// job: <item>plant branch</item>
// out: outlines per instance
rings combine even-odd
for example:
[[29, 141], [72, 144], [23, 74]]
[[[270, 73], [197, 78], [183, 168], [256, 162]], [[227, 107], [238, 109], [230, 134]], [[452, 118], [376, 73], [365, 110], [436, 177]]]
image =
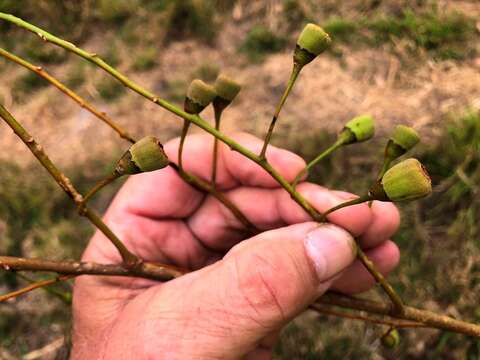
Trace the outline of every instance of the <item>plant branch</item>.
[[36, 289], [51, 285], [58, 282], [68, 280], [74, 276], [68, 275], [60, 275], [50, 279], [38, 281], [31, 284], [18, 290], [2, 295], [0, 295], [0, 303], [16, 297], [20, 296], [29, 292]]
[[[7, 271], [36, 271], [53, 272], [63, 275], [72, 275], [76, 276], [83, 275], [116, 276], [138, 277], [160, 281], [167, 281], [185, 274], [185, 270], [174, 267], [149, 263], [144, 263], [138, 267], [128, 269], [120, 265], [114, 264], [102, 264], [86, 262], [53, 261], [37, 259], [28, 259], [5, 256], [0, 256], [0, 267]], [[456, 332], [480, 338], [480, 326], [428, 311], [404, 305], [404, 313], [397, 313], [392, 305], [365, 299], [352, 297], [331, 292], [327, 292], [311, 306], [331, 305], [346, 309], [363, 311], [369, 314], [375, 314], [395, 319], [419, 323], [427, 327]]]
[[178, 163], [179, 169], [183, 169], [183, 150], [186, 137], [188, 130], [190, 126], [190, 122], [186, 120], [184, 120], [184, 122], [181, 135], [180, 140], [178, 151]]
[[412, 321], [421, 323], [428, 327], [460, 333], [476, 337], [480, 337], [480, 325], [466, 322], [452, 318], [448, 316], [437, 314], [430, 311], [420, 309], [409, 306], [404, 306], [401, 314], [395, 311], [397, 310], [389, 304], [382, 303], [370, 300], [352, 297], [335, 293], [328, 292], [316, 301], [316, 303], [323, 304], [333, 305], [345, 308], [355, 309], [373, 314], [388, 316], [392, 318]]
[[227, 208], [231, 211], [234, 216], [240, 221], [247, 231], [248, 235], [258, 234], [260, 231], [243, 213], [243, 212], [222, 193], [216, 189], [213, 185], [197, 177], [192, 174], [188, 173], [182, 169], [175, 163], [171, 162], [170, 165], [182, 178], [186, 182], [194, 187], [198, 190], [209, 193], [213, 196]]
[[114, 171], [114, 172], [106, 177], [95, 184], [93, 188], [90, 189], [84, 197], [83, 199], [83, 203], [85, 204], [99, 191], [106, 186], [110, 184], [121, 176], [118, 172]]
[[[66, 305], [70, 305], [71, 303], [71, 291], [69, 292], [61, 292], [52, 288], [46, 287], [42, 287], [43, 290], [48, 293], [56, 297], [66, 304]], [[37, 281], [21, 273], [17, 272], [16, 271], [16, 276], [21, 279], [31, 284], [33, 284]]]
[[81, 107], [86, 109], [113, 129], [122, 138], [132, 143], [135, 142], [134, 138], [125, 130], [108, 117], [106, 113], [99, 111], [83, 98], [44, 70], [41, 66], [36, 66], [21, 58], [9, 52], [4, 49], [0, 48], [0, 55], [6, 59], [16, 63], [35, 73], [46, 80], [61, 91], [80, 105]]
[[322, 304], [318, 301], [311, 305], [310, 309], [317, 312], [321, 314], [361, 321], [368, 322], [379, 325], [384, 325], [393, 327], [398, 328], [410, 328], [427, 327], [422, 323], [414, 321], [409, 321], [392, 318], [373, 315], [368, 313], [351, 310], [348, 312], [335, 310], [334, 306], [330, 305]]
[[140, 262], [139, 258], [129, 251], [123, 243], [107, 226], [96, 213], [84, 205], [83, 201], [83, 197], [75, 188], [71, 182], [52, 162], [43, 149], [17, 120], [0, 104], [0, 116], [14, 132], [25, 144], [42, 165], [49, 173], [57, 183], [75, 203], [79, 208], [80, 214], [86, 217], [105, 234], [117, 249], [121, 255], [123, 260], [127, 266], [135, 266]]
[[300, 180], [302, 179], [304, 175], [308, 173], [308, 171], [329, 155], [342, 146], [343, 146], [343, 141], [336, 141], [336, 142], [324, 151], [321, 153], [314, 159], [305, 166], [297, 175], [291, 185], [295, 188]]
[[363, 203], [374, 199], [369, 195], [364, 195], [348, 201], [344, 202], [341, 203], [331, 208], [324, 212], [321, 216], [321, 222], [325, 222], [327, 220], [327, 216], [331, 213], [342, 208], [351, 206]]
[[[211, 182], [213, 187], [217, 186], [216, 185], [217, 168], [218, 156], [218, 139], [214, 136], [213, 153], [212, 169]], [[220, 131], [220, 127], [221, 117], [223, 112], [223, 108], [224, 107], [220, 108], [214, 105], [215, 129], [215, 130]]]
[[293, 68], [286, 88], [283, 94], [278, 103], [267, 132], [262, 149], [260, 155], [260, 159], [265, 159], [266, 151], [271, 139], [275, 125], [280, 113], [283, 106], [295, 83], [302, 68], [302, 66], [295, 62], [294, 63]]
[[120, 264], [101, 264], [90, 262], [64, 261], [57, 261], [29, 258], [30, 259], [6, 256], [0, 256], [0, 267], [7, 271], [31, 271], [52, 272], [64, 275], [71, 275], [75, 276], [84, 275], [113, 276], [123, 276], [138, 277], [161, 281], [167, 281], [178, 277], [186, 273], [186, 270], [173, 266], [163, 264], [144, 262], [138, 266], [133, 268], [127, 268]]

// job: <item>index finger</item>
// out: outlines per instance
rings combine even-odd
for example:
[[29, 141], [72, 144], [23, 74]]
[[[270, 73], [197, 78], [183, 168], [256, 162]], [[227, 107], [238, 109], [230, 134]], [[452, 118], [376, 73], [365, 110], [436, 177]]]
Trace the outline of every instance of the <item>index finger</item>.
[[[114, 211], [125, 211], [152, 218], [185, 218], [192, 214], [201, 203], [204, 194], [185, 183], [173, 169], [169, 168], [153, 172], [136, 175], [129, 179], [117, 196], [111, 207]], [[219, 147], [217, 175], [217, 188], [221, 190], [230, 189], [241, 186], [249, 186], [269, 188], [279, 187], [276, 181], [260, 166], [240, 153], [233, 151], [222, 143]], [[186, 171], [206, 181], [210, 180], [213, 163], [213, 136], [206, 134], [196, 134], [187, 137], [183, 154], [183, 166]], [[304, 160], [292, 152], [272, 146], [268, 146], [267, 157], [272, 166], [288, 181], [292, 181], [297, 174], [305, 165]], [[254, 136], [244, 133], [236, 133], [231, 137], [246, 148], [256, 153], [260, 152], [263, 142]], [[179, 143], [179, 137], [166, 143], [164, 149], [171, 161], [176, 162]]]

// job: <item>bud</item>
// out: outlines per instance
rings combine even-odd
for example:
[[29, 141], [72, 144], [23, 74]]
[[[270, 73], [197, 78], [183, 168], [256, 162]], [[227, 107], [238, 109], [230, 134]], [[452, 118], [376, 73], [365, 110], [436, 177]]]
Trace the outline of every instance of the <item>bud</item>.
[[386, 151], [386, 156], [392, 159], [395, 159], [401, 156], [414, 147], [420, 140], [420, 138], [418, 134], [413, 128], [402, 125], [398, 125], [395, 129], [387, 144]]
[[201, 80], [195, 78], [190, 84], [187, 91], [184, 107], [185, 111], [191, 114], [198, 114], [210, 104], [216, 95], [214, 88]]
[[329, 36], [320, 26], [310, 23], [304, 27], [304, 28], [298, 38], [294, 54], [294, 62], [302, 66], [303, 66], [314, 60], [314, 58], [326, 50], [330, 44], [331, 40]]
[[230, 104], [238, 94], [241, 89], [241, 85], [234, 80], [230, 78], [223, 74], [220, 74], [217, 78], [214, 85], [214, 89], [218, 97], [222, 98], [224, 100], [228, 101]]
[[387, 348], [392, 349], [396, 348], [399, 344], [400, 340], [400, 336], [397, 330], [395, 329], [390, 329], [389, 331], [384, 334], [381, 338], [381, 342], [383, 346]]
[[163, 149], [162, 145], [158, 139], [152, 136], [147, 136], [138, 141], [129, 148], [124, 154], [118, 162], [115, 170], [119, 175], [134, 174], [152, 171], [164, 168], [169, 164], [168, 158]]
[[370, 193], [371, 197], [378, 200], [395, 202], [418, 199], [429, 195], [432, 191], [431, 180], [426, 170], [417, 159], [411, 158], [399, 163], [387, 170], [381, 180], [372, 186]]
[[362, 115], [354, 118], [345, 124], [345, 127], [339, 135], [339, 139], [340, 138], [344, 140], [344, 144], [349, 144], [357, 142], [362, 142], [368, 140], [374, 136], [375, 130], [375, 126], [374, 121], [372, 117], [368, 115]]

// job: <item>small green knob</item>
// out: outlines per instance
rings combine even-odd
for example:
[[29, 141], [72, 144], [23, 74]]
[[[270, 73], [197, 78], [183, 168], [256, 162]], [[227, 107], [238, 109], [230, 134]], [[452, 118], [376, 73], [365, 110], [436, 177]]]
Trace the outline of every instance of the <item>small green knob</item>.
[[413, 148], [421, 140], [418, 134], [413, 128], [406, 126], [402, 125], [398, 125], [395, 129], [390, 139], [396, 144], [402, 148], [406, 152]]
[[368, 115], [362, 115], [354, 118], [345, 124], [344, 130], [340, 133], [339, 137], [345, 139], [345, 144], [347, 144], [366, 141], [373, 137], [375, 132], [375, 125], [374, 121], [372, 117]]
[[431, 180], [426, 170], [420, 162], [416, 159], [410, 158], [399, 163], [387, 170], [380, 182], [372, 187], [369, 194], [374, 198], [380, 200], [384, 200], [396, 202], [418, 199], [429, 195], [432, 191]]
[[214, 85], [214, 89], [218, 97], [219, 97], [229, 102], [232, 102], [236, 96], [237, 96], [241, 89], [241, 85], [237, 82], [231, 78], [221, 73], [217, 78]]
[[198, 114], [210, 104], [215, 97], [216, 93], [213, 87], [198, 79], [194, 79], [190, 84], [187, 90], [184, 107], [185, 111], [192, 114]]
[[394, 329], [391, 329], [381, 337], [381, 344], [385, 347], [390, 349], [394, 349], [395, 348], [399, 345], [400, 341], [400, 336], [398, 330]]
[[162, 145], [158, 139], [152, 136], [147, 136], [138, 141], [134, 144], [126, 151], [117, 164], [116, 171], [119, 175], [130, 174], [134, 174], [153, 171], [164, 168], [169, 165], [169, 160], [163, 149]]
[[294, 61], [302, 67], [310, 62], [317, 56], [323, 52], [328, 48], [331, 43], [331, 40], [328, 34], [319, 26], [315, 24], [309, 23], [304, 28], [299, 36], [297, 40], [296, 47], [294, 54]]
[[328, 34], [319, 26], [315, 24], [309, 23], [304, 28], [299, 36], [297, 41], [297, 45], [301, 48], [317, 56], [326, 50], [330, 44], [331, 40]]

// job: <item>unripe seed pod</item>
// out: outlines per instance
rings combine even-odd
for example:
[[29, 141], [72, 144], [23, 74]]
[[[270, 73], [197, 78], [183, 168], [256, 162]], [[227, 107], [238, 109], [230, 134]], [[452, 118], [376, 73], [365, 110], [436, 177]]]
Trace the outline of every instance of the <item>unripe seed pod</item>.
[[115, 170], [117, 174], [121, 175], [128, 174], [134, 174], [158, 170], [168, 166], [169, 162], [168, 158], [163, 149], [162, 145], [158, 139], [152, 136], [147, 136], [138, 141], [127, 150], [119, 161]]
[[374, 121], [372, 117], [368, 115], [362, 115], [354, 118], [345, 124], [344, 130], [340, 134], [340, 136], [344, 136], [347, 140], [348, 139], [346, 143], [362, 142], [368, 140], [374, 136], [375, 130], [375, 126]]
[[412, 128], [407, 126], [402, 125], [398, 125], [395, 129], [391, 137], [391, 140], [405, 150], [405, 152], [413, 148], [420, 140], [418, 133]]
[[210, 104], [215, 97], [216, 93], [213, 87], [198, 79], [194, 79], [190, 84], [188, 88], [185, 100], [184, 108], [186, 112], [193, 114], [198, 114]]
[[381, 342], [383, 346], [390, 349], [394, 349], [395, 348], [399, 345], [400, 341], [400, 336], [397, 330], [395, 329], [391, 329], [381, 337]]
[[317, 56], [326, 50], [330, 44], [331, 40], [329, 36], [320, 26], [310, 23], [304, 27], [297, 40], [296, 47], [294, 54], [294, 61], [302, 67], [310, 62]]
[[214, 85], [214, 89], [217, 95], [217, 96], [231, 103], [238, 94], [241, 89], [241, 85], [234, 80], [221, 73], [217, 78]]
[[429, 195], [432, 191], [431, 180], [426, 170], [417, 159], [410, 158], [395, 165], [386, 171], [380, 182], [376, 183], [370, 190], [370, 195], [375, 199], [395, 202], [418, 199]]
[[395, 129], [387, 144], [385, 151], [385, 156], [392, 160], [397, 158], [401, 156], [414, 147], [420, 140], [420, 138], [418, 134], [413, 128], [402, 125], [398, 125]]

